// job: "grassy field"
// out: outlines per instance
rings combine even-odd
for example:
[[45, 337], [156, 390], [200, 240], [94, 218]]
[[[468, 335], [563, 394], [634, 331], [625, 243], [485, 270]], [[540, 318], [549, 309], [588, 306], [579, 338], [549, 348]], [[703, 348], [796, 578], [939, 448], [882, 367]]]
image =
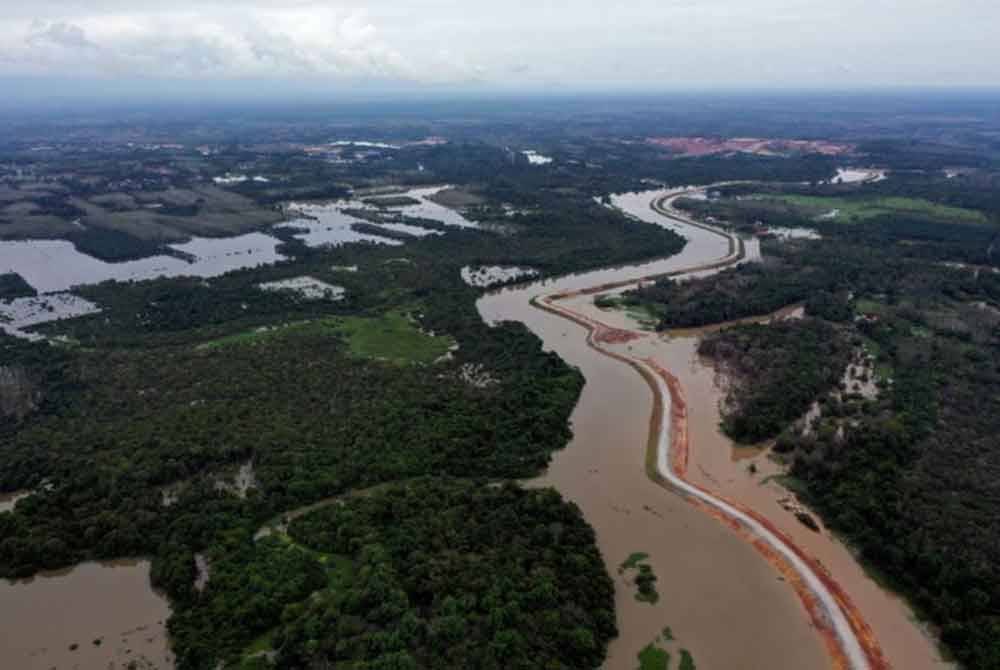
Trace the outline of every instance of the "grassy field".
[[886, 307], [885, 303], [870, 299], [862, 298], [855, 301], [855, 311], [860, 314], [865, 315], [883, 315], [886, 311]]
[[987, 224], [989, 219], [979, 211], [937, 204], [923, 199], [896, 197], [872, 198], [823, 197], [817, 196], [787, 195], [778, 196], [763, 194], [751, 196], [756, 199], [777, 201], [800, 208], [809, 214], [820, 216], [838, 210], [838, 215], [830, 220], [848, 223], [862, 223], [869, 219], [888, 214], [910, 214], [951, 223], [976, 224]]
[[408, 314], [400, 311], [391, 311], [377, 318], [351, 317], [336, 320], [330, 324], [334, 330], [346, 337], [351, 354], [361, 357], [387, 360], [398, 363], [429, 363], [446, 354], [454, 341], [448, 336], [433, 336], [420, 331]]
[[277, 338], [284, 337], [308, 330], [319, 331], [343, 337], [346, 341], [349, 353], [355, 357], [389, 361], [398, 364], [430, 364], [447, 353], [454, 344], [452, 337], [428, 334], [421, 331], [407, 312], [395, 310], [376, 317], [332, 317], [319, 320], [290, 323], [266, 329], [260, 329], [234, 334], [199, 345], [200, 349], [210, 349], [229, 346], [252, 346]]

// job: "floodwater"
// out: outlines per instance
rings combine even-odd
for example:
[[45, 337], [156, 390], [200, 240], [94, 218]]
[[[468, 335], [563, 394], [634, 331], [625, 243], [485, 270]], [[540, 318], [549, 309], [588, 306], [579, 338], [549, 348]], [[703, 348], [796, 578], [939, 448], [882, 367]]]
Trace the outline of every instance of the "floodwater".
[[[655, 636], [656, 625], [670, 625], [679, 641], [693, 652], [699, 668], [822, 668], [831, 665], [818, 634], [810, 627], [806, 610], [769, 565], [734, 534], [682, 500], [649, 481], [644, 469], [652, 395], [645, 383], [633, 370], [586, 347], [583, 328], [527, 305], [532, 296], [649, 275], [649, 265], [609, 274], [605, 271], [501, 292], [482, 298], [480, 310], [486, 320], [522, 320], [567, 362], [580, 367], [588, 381], [572, 419], [575, 436], [568, 448], [556, 454], [549, 472], [537, 484], [555, 486], [564, 496], [580, 505], [597, 532], [599, 545], [612, 572], [631, 551], [649, 552], [663, 598], [655, 608], [635, 602], [629, 586], [618, 578], [619, 638], [610, 648], [607, 669], [635, 668], [635, 654]], [[769, 476], [784, 473], [763, 448], [737, 447], [719, 431], [719, 404], [724, 395], [724, 381], [696, 354], [701, 331], [688, 331], [665, 337], [650, 335], [639, 341], [613, 347], [632, 356], [650, 356], [678, 377], [687, 399], [691, 448], [688, 475], [692, 482], [762, 514], [825, 567], [849, 595], [874, 632], [891, 667], [922, 670], [949, 667], [903, 601], [871, 580], [844, 545], [822, 528], [818, 534], [802, 524], [792, 511], [801, 507], [792, 494]], [[678, 256], [655, 264], [655, 272], [665, 272], [726, 255], [722, 238], [701, 239], [702, 231], [690, 227], [683, 232], [694, 241]], [[561, 301], [564, 306], [611, 326], [639, 330], [639, 325], [623, 311], [605, 312], [593, 305], [594, 295], [583, 295]], [[615, 204], [646, 220], [651, 193], [618, 198]], [[782, 311], [776, 318], [799, 318], [802, 310], [794, 307]]]
[[9, 335], [31, 339], [43, 339], [40, 335], [24, 330], [35, 325], [52, 321], [77, 317], [95, 313], [100, 311], [97, 305], [70, 293], [55, 293], [4, 301], [0, 301], [0, 329]]
[[0, 666], [14, 670], [93, 670], [122, 670], [135, 660], [136, 667], [166, 670], [173, 667], [173, 658], [168, 645], [165, 624], [170, 612], [166, 599], [151, 589], [149, 578], [149, 563], [144, 561], [119, 561], [112, 563], [85, 563], [68, 570], [43, 574], [31, 579], [13, 582], [0, 579]]
[[373, 223], [350, 215], [347, 210], [365, 210], [373, 212], [390, 212], [409, 217], [429, 219], [451, 226], [463, 228], [475, 227], [474, 223], [466, 219], [457, 211], [438, 204], [428, 198], [449, 186], [438, 186], [413, 189], [391, 195], [420, 200], [419, 204], [379, 209], [358, 199], [333, 201], [326, 203], [291, 203], [287, 209], [292, 214], [300, 214], [304, 218], [296, 218], [278, 226], [302, 229], [306, 231], [295, 236], [311, 247], [340, 245], [353, 242], [366, 242], [401, 246], [401, 241], [353, 230], [354, 224], [368, 224], [417, 236], [424, 236], [441, 232], [403, 223]]
[[[600, 549], [616, 581], [616, 603], [620, 636], [610, 645], [606, 670], [635, 670], [638, 652], [655, 638], [668, 625], [681, 646], [691, 651], [700, 669], [793, 670], [830, 667], [827, 653], [796, 594], [761, 555], [728, 528], [649, 479], [645, 463], [654, 398], [647, 384], [633, 369], [588, 348], [582, 327], [529, 305], [534, 296], [561, 290], [578, 289], [640, 276], [668, 272], [722, 258], [729, 252], [727, 240], [706, 230], [684, 227], [690, 242], [680, 255], [619, 270], [603, 270], [496, 292], [480, 299], [479, 310], [486, 322], [512, 320], [524, 322], [551, 349], [582, 372], [588, 381], [571, 419], [575, 437], [565, 449], [555, 454], [550, 469], [534, 485], [555, 487], [566, 498], [577, 504], [595, 529]], [[617, 573], [617, 567], [633, 552], [648, 552], [661, 597], [655, 606], [634, 600], [635, 588]], [[651, 199], [668, 194], [663, 191], [618, 196], [613, 203], [638, 218], [664, 223], [649, 207]]]
[[421, 200], [420, 204], [389, 208], [394, 211], [398, 211], [408, 217], [432, 219], [447, 225], [463, 228], [472, 228], [477, 227], [475, 223], [467, 219], [458, 211], [433, 202], [429, 198], [441, 191], [452, 187], [448, 185], [413, 189], [399, 195]]
[[886, 171], [879, 169], [839, 168], [837, 168], [837, 174], [831, 181], [831, 183], [838, 184], [849, 184], [867, 182], [877, 182], [886, 179]]
[[117, 263], [109, 263], [78, 251], [72, 243], [64, 240], [37, 240], [0, 242], [0, 273], [14, 272], [20, 275], [40, 293], [64, 292], [77, 285], [100, 283], [107, 280], [125, 281], [180, 276], [214, 277], [233, 270], [273, 263], [284, 259], [277, 251], [278, 239], [260, 233], [252, 233], [226, 238], [194, 238], [187, 242], [168, 246], [195, 258], [193, 262], [170, 256], [157, 256]]
[[366, 242], [378, 244], [401, 245], [401, 241], [355, 231], [352, 226], [366, 222], [346, 214], [341, 210], [348, 206], [342, 200], [340, 204], [334, 203], [318, 204], [314, 203], [302, 204], [294, 203], [288, 207], [290, 214], [299, 214], [306, 218], [297, 218], [277, 226], [302, 230], [294, 236], [303, 241], [308, 247], [338, 246], [349, 243]]
[[[19, 274], [42, 296], [0, 302], [0, 330], [14, 336], [38, 340], [42, 337], [24, 329], [43, 323], [95, 313], [99, 307], [67, 292], [75, 286], [93, 284], [109, 280], [135, 281], [164, 277], [194, 276], [206, 278], [215, 277], [231, 271], [276, 263], [286, 258], [277, 251], [280, 240], [261, 231], [227, 238], [193, 238], [183, 243], [168, 245], [189, 259], [163, 255], [116, 263], [109, 263], [81, 252], [69, 241], [61, 240], [0, 241], [0, 274], [12, 272]], [[403, 241], [355, 231], [353, 225], [367, 222], [348, 215], [343, 210], [353, 208], [375, 210], [359, 200], [344, 200], [325, 204], [289, 204], [288, 211], [302, 216], [274, 227], [292, 227], [303, 231], [295, 235], [310, 247], [333, 246], [354, 242], [366, 242], [399, 246]], [[448, 186], [436, 186], [409, 190], [400, 194], [420, 200], [420, 204], [392, 209], [402, 215], [431, 219], [451, 226], [467, 228], [476, 226], [456, 211], [434, 203], [428, 198]], [[378, 224], [386, 229], [419, 237], [442, 233], [430, 229], [398, 222]]]
[[[812, 515], [821, 526], [821, 533], [814, 532], [801, 523], [789, 508], [800, 506], [791, 492], [769, 477], [784, 474], [785, 468], [771, 459], [767, 448], [738, 447], [720, 432], [720, 404], [724, 398], [726, 380], [718, 375], [713, 366], [698, 355], [697, 348], [702, 334], [717, 328], [711, 327], [703, 330], [689, 330], [666, 336], [654, 336], [632, 344], [632, 355], [650, 356], [677, 376], [687, 397], [690, 444], [688, 478], [694, 483], [761, 513], [809, 555], [817, 559], [846, 591], [871, 627], [891, 667], [910, 670], [938, 670], [951, 666], [942, 660], [934, 641], [914, 619], [912, 611], [900, 597], [884, 589], [868, 576], [848, 548], [826, 529], [818, 516]], [[612, 319], [592, 306], [588, 309], [578, 302], [571, 307], [585, 314], [600, 314], [608, 325], [636, 328], [636, 324], [623, 310]], [[794, 318], [798, 312], [789, 312], [783, 316]]]

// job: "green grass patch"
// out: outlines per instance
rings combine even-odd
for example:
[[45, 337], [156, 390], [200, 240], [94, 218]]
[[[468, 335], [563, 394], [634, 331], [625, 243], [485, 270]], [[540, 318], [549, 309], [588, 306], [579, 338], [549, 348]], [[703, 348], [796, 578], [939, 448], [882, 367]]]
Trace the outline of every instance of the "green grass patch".
[[855, 309], [859, 314], [866, 315], [881, 315], [885, 313], [887, 306], [881, 302], [869, 299], [862, 299], [855, 300]]
[[632, 302], [621, 296], [598, 296], [594, 302], [597, 307], [604, 310], [624, 310], [627, 316], [637, 322], [643, 330], [654, 330], [662, 318], [661, 311], [651, 304]]
[[268, 631], [258, 637], [244, 649], [243, 656], [247, 657], [269, 651], [273, 649], [273, 637], [277, 629], [276, 628]]
[[638, 653], [639, 666], [638, 670], [669, 670], [670, 660], [670, 656], [668, 652], [651, 643], [644, 648]]
[[391, 311], [377, 318], [355, 317], [348, 317], [325, 322], [335, 331], [345, 337], [351, 354], [358, 357], [386, 360], [397, 363], [430, 363], [447, 353], [454, 342], [450, 337], [430, 335], [421, 331], [407, 312]]
[[449, 336], [432, 335], [422, 332], [407, 311], [395, 310], [376, 317], [330, 317], [312, 321], [298, 322], [262, 328], [230, 335], [200, 344], [197, 348], [208, 350], [219, 347], [256, 345], [269, 340], [303, 332], [324, 333], [343, 337], [346, 341], [349, 353], [355, 357], [389, 361], [398, 364], [429, 364], [448, 352], [455, 342]]
[[286, 333], [291, 329], [302, 327], [310, 322], [298, 322], [274, 326], [260, 327], [253, 330], [232, 334], [199, 344], [196, 348], [200, 350], [208, 350], [232, 346], [255, 345]]
[[769, 200], [789, 204], [802, 210], [805, 215], [821, 216], [837, 209], [838, 213], [831, 221], [855, 224], [880, 216], [906, 214], [935, 219], [945, 223], [954, 223], [978, 225], [988, 224], [989, 220], [983, 213], [974, 210], [937, 204], [924, 199], [899, 197], [869, 197], [861, 198], [756, 194], [753, 198], [765, 201]]

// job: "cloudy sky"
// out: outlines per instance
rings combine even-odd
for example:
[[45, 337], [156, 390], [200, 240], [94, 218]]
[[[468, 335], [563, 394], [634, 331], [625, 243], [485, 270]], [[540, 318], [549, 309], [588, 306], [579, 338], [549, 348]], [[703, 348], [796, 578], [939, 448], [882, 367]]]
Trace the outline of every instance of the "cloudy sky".
[[1000, 86], [1000, 0], [527, 0], [324, 0], [156, 0], [0, 0], [0, 77], [43, 81], [70, 78], [128, 81], [274, 81], [335, 84], [343, 88], [412, 88], [542, 90], [668, 90], [740, 87], [789, 88], [946, 85], [957, 86]]

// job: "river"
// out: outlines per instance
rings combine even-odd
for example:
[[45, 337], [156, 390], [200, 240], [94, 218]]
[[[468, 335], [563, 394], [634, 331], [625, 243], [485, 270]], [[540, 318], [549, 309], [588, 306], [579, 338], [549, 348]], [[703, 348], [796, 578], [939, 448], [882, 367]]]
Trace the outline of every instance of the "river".
[[133, 660], [138, 668], [165, 670], [173, 667], [173, 657], [169, 650], [165, 624], [170, 612], [166, 598], [151, 589], [149, 579], [149, 563], [145, 561], [116, 561], [112, 563], [85, 563], [66, 570], [40, 574], [30, 579], [15, 581], [0, 580], [0, 666], [14, 670], [81, 669], [124, 670]]
[[[718, 430], [720, 390], [713, 371], [696, 358], [697, 333], [667, 339], [648, 334], [639, 342], [609, 345], [608, 349], [628, 358], [647, 358], [676, 375], [686, 396], [690, 458], [688, 477], [695, 485], [759, 514], [812, 560], [817, 575], [842, 587], [855, 607], [860, 635], [855, 636], [841, 616], [845, 639], [838, 642], [827, 624], [841, 612], [808, 610], [811, 595], [798, 593], [790, 583], [800, 579], [752, 547], [746, 532], [740, 533], [654, 482], [647, 473], [647, 452], [654, 401], [650, 386], [633, 368], [588, 346], [582, 326], [531, 305], [532, 298], [572, 292], [707, 265], [732, 255], [731, 243], [716, 233], [662, 217], [650, 207], [650, 202], [664, 200], [668, 209], [676, 192], [659, 191], [615, 197], [614, 205], [640, 219], [675, 229], [690, 240], [684, 251], [674, 257], [650, 263], [544, 281], [489, 294], [479, 301], [480, 314], [489, 322], [507, 320], [522, 321], [567, 362], [580, 368], [588, 381], [572, 418], [574, 437], [566, 449], [556, 454], [546, 475], [534, 484], [551, 485], [579, 506], [597, 532], [598, 542], [611, 571], [634, 551], [648, 552], [663, 597], [655, 607], [635, 600], [633, 587], [621, 576], [616, 582], [620, 636], [610, 647], [606, 669], [633, 669], [637, 654], [667, 624], [682, 645], [693, 653], [699, 668], [796, 668], [857, 667], [942, 668], [933, 643], [922, 631], [903, 602], [868, 579], [848, 550], [828, 534], [811, 532], [777, 502], [789, 494], [772, 481], [762, 485], [764, 476], [779, 471], [759, 450], [737, 450]], [[640, 327], [623, 312], [604, 313], [593, 305], [594, 293], [588, 292], [557, 303], [589, 320], [636, 331]], [[752, 458], [760, 473], [752, 477], [746, 458]], [[759, 254], [759, 248], [744, 249], [749, 261]], [[872, 661], [861, 653], [861, 646], [872, 654]]]

